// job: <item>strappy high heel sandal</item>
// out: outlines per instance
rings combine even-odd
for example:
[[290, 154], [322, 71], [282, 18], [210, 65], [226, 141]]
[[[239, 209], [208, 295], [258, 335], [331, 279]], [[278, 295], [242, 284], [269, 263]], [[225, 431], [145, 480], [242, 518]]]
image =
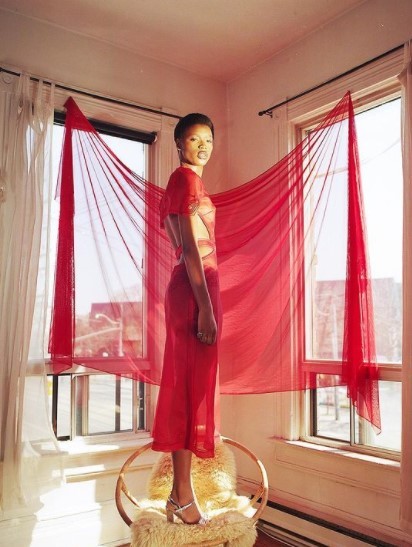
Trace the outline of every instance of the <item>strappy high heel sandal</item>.
[[169, 495], [166, 505], [166, 513], [168, 522], [174, 523], [174, 516], [178, 517], [183, 523], [191, 525], [198, 525], [205, 526], [209, 521], [208, 515], [202, 515], [198, 521], [193, 523], [189, 523], [184, 520], [182, 516], [182, 512], [192, 506], [196, 502], [193, 500], [189, 503], [183, 506], [181, 506], [177, 503]]

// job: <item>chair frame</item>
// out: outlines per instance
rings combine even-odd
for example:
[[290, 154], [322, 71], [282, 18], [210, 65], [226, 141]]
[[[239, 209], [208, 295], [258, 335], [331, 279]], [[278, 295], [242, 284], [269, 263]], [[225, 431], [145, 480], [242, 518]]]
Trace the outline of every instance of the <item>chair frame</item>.
[[[261, 461], [246, 447], [238, 442], [226, 437], [221, 437], [221, 441], [238, 449], [250, 457], [257, 466], [259, 470], [261, 479], [256, 491], [250, 502], [251, 507], [260, 501], [260, 505], [256, 510], [254, 515], [250, 518], [255, 524], [260, 517], [268, 501], [268, 482], [267, 473]], [[135, 451], [125, 462], [120, 470], [116, 485], [115, 496], [115, 500], [118, 511], [125, 523], [130, 527], [133, 522], [127, 514], [123, 506], [122, 499], [122, 493], [139, 509], [139, 502], [130, 492], [127, 488], [125, 481], [125, 475], [133, 462], [142, 454], [152, 447], [152, 442], [150, 442]], [[214, 540], [195, 544], [204, 547], [222, 545], [222, 540]]]

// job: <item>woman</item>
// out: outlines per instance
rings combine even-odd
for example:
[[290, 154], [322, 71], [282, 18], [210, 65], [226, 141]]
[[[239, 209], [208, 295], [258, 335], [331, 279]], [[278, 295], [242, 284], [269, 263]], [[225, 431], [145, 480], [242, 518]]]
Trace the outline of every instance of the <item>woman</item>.
[[213, 150], [214, 127], [210, 119], [202, 114], [188, 114], [177, 123], [174, 135], [181, 165], [171, 176], [160, 206], [161, 221], [175, 251], [178, 262], [173, 271], [166, 293], [165, 303], [166, 329], [167, 333], [162, 377], [153, 431], [153, 450], [171, 451], [174, 477], [172, 491], [166, 505], [168, 520], [173, 521], [174, 514], [187, 524], [204, 524], [208, 521], [201, 515], [196, 503], [191, 481], [191, 465], [192, 453], [205, 458], [214, 456], [215, 429], [214, 406], [218, 361], [217, 349], [221, 326], [221, 311], [219, 285], [216, 261], [214, 230], [215, 209], [203, 185], [201, 176]]

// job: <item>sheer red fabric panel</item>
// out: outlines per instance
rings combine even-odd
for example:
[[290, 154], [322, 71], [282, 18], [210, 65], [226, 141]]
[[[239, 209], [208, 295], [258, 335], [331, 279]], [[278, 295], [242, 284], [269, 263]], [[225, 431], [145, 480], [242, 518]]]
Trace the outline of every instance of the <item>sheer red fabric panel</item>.
[[[261, 393], [312, 388], [320, 385], [347, 385], [349, 395], [361, 415], [380, 428], [372, 304], [355, 127], [351, 99], [348, 93], [316, 128], [288, 155], [266, 172], [244, 185], [210, 197], [217, 208], [216, 238], [224, 321], [219, 357], [221, 394]], [[158, 384], [160, 380], [164, 338], [164, 295], [175, 260], [172, 249], [161, 227], [162, 216], [159, 206], [164, 191], [137, 176], [114, 155], [83, 116], [73, 100], [69, 98], [60, 176], [60, 218], [55, 290], [50, 339], [50, 352], [56, 373], [76, 363]], [[310, 361], [323, 359], [331, 363], [327, 375], [320, 376], [311, 372]], [[313, 321], [318, 325], [318, 340], [310, 340], [308, 325]], [[185, 209], [197, 203], [197, 190], [194, 186], [193, 198], [183, 205]], [[331, 324], [334, 338], [330, 348], [321, 344], [330, 336]]]

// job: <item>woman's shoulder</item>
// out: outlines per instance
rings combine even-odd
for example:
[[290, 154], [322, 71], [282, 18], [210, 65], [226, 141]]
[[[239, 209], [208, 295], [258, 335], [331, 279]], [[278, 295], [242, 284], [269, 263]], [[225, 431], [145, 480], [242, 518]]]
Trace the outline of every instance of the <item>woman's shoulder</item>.
[[202, 186], [202, 181], [200, 177], [191, 169], [187, 167], [180, 166], [173, 172], [169, 179], [169, 183], [183, 185], [191, 185], [195, 184], [201, 186]]
[[202, 180], [194, 171], [186, 167], [178, 167], [172, 174], [169, 179], [165, 194], [173, 194], [177, 195], [186, 194], [194, 194], [200, 196], [204, 196], [205, 192]]

